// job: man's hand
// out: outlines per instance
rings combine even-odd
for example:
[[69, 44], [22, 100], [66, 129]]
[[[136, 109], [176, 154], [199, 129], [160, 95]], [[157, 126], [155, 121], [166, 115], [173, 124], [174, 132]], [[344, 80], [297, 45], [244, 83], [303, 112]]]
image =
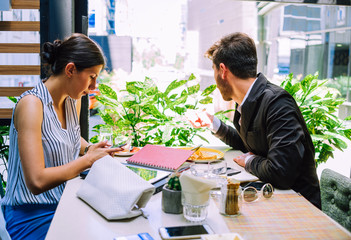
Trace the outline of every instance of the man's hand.
[[209, 127], [210, 127], [213, 121], [213, 115], [210, 114], [204, 111], [198, 112], [192, 111], [188, 111], [185, 115], [194, 128]]
[[245, 161], [246, 157], [251, 156], [249, 155], [254, 155], [253, 153], [249, 152], [247, 153], [246, 153], [236, 157], [233, 159], [235, 163], [236, 162], [239, 165], [243, 167], [245, 167]]

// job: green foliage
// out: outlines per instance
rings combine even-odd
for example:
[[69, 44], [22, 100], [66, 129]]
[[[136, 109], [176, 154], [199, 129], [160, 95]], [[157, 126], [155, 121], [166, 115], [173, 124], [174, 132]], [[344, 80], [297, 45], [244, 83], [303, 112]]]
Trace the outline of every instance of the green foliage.
[[[116, 93], [111, 87], [105, 84], [99, 84], [100, 95], [95, 98], [105, 107], [99, 109], [99, 113], [105, 124], [111, 126], [116, 135], [120, 130], [128, 133], [132, 138], [132, 146], [144, 146], [147, 144], [153, 144], [169, 146], [181, 146], [192, 145], [195, 136], [207, 142], [200, 134], [206, 130], [203, 128], [193, 128], [184, 116], [184, 114], [188, 109], [197, 110], [201, 106], [212, 103], [211, 93], [215, 90], [216, 85], [211, 85], [202, 92], [200, 92], [200, 85], [194, 82], [195, 77], [192, 73], [187, 80], [174, 80], [169, 84], [164, 92], [160, 91], [152, 79], [146, 77], [144, 81], [138, 81], [126, 82], [125, 88]], [[102, 125], [96, 125], [93, 130], [97, 132]], [[96, 136], [89, 141], [94, 142], [98, 142], [98, 137]]]
[[340, 76], [333, 79], [329, 79], [327, 83], [326, 84], [327, 87], [334, 88], [339, 90], [341, 94], [341, 97], [346, 98], [347, 96], [347, 92], [350, 87], [348, 84], [349, 78], [348, 76]]
[[293, 78], [293, 74], [291, 74], [282, 82], [281, 86], [293, 96], [297, 103], [301, 111], [312, 139], [316, 151], [315, 160], [317, 165], [327, 161], [329, 157], [334, 157], [333, 152], [336, 148], [340, 150], [346, 149], [347, 145], [344, 140], [345, 138], [351, 140], [351, 129], [345, 127], [342, 120], [337, 117], [336, 113], [339, 107], [345, 100], [345, 99], [337, 97], [337, 89], [328, 88], [324, 87], [327, 81], [318, 80], [318, 74], [306, 76], [300, 83]]
[[181, 191], [181, 185], [179, 179], [179, 175], [175, 173], [171, 175], [168, 181], [167, 186], [168, 189], [176, 191]]
[[[0, 164], [0, 165], [4, 166], [4, 171], [7, 171], [7, 163], [9, 152], [9, 145], [7, 144], [9, 133], [9, 126], [7, 125], [3, 126], [0, 126], [0, 158], [2, 161]], [[0, 195], [3, 195], [1, 196], [2, 198], [6, 188], [6, 182], [3, 178], [4, 172], [1, 172], [0, 175], [2, 186], [0, 186]]]
[[[1, 163], [0, 161], [0, 166], [4, 166], [4, 170], [0, 174], [1, 183], [2, 183], [0, 187], [0, 196], [3, 197], [6, 187], [6, 182], [3, 176], [4, 176], [4, 172], [7, 172], [7, 164], [9, 153], [9, 147], [8, 143], [9, 133], [10, 126], [8, 125], [2, 125], [4, 126], [0, 126], [0, 158], [2, 161]], [[15, 103], [17, 103], [17, 98], [10, 96], [9, 95], [8, 99]]]

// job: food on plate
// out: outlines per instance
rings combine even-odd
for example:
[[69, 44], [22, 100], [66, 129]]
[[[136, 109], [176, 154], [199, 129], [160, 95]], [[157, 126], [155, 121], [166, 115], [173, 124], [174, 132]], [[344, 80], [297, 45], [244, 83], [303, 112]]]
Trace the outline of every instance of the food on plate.
[[217, 153], [215, 152], [211, 152], [204, 150], [202, 150], [201, 148], [198, 150], [189, 157], [189, 160], [210, 160], [217, 159]]
[[135, 153], [139, 151], [141, 149], [138, 147], [133, 147], [133, 149], [129, 152], [134, 153]]

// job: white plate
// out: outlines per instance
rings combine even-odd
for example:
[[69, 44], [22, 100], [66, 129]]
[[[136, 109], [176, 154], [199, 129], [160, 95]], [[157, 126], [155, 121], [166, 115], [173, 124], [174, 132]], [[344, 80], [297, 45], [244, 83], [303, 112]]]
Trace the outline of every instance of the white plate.
[[138, 147], [133, 147], [139, 150], [130, 152], [125, 152], [119, 151], [121, 152], [115, 152], [115, 156], [124, 157], [132, 156], [133, 155], [139, 151], [141, 149]]

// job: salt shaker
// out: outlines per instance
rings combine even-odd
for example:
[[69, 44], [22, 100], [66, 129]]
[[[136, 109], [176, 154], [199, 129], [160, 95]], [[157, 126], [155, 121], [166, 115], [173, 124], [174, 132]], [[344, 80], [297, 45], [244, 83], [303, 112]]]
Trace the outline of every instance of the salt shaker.
[[231, 180], [228, 179], [228, 180], [227, 184], [223, 184], [221, 188], [221, 196], [220, 209], [220, 213], [226, 216], [235, 216], [240, 214], [240, 212], [242, 204], [242, 198], [241, 193], [240, 182], [235, 182]]

